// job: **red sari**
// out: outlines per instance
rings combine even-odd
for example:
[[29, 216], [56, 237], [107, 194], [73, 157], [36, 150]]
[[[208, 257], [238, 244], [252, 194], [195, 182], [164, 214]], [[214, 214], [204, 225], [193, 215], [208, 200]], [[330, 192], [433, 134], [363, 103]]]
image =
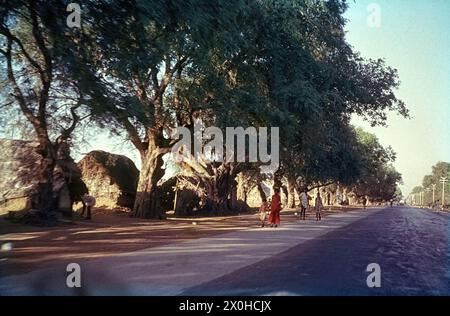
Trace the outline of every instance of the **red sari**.
[[274, 225], [278, 225], [281, 223], [280, 222], [281, 200], [279, 195], [276, 194], [272, 196], [271, 206], [271, 210], [270, 215], [268, 220], [268, 224], [271, 225], [276, 224]]

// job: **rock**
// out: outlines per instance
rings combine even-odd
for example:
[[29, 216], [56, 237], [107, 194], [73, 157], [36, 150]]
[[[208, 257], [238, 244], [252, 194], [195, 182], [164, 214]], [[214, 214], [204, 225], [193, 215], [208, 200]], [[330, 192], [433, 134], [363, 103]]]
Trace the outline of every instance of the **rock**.
[[113, 208], [120, 207], [125, 207], [132, 208], [136, 195], [137, 184], [139, 176], [139, 172], [132, 160], [125, 156], [96, 150], [88, 153], [83, 159], [77, 163], [81, 171], [83, 180], [86, 184], [90, 194], [96, 198], [97, 202], [97, 206], [105, 206]]
[[29, 142], [17, 140], [0, 139], [0, 146], [2, 149], [0, 152], [0, 200], [4, 201], [18, 198], [27, 197], [33, 190], [37, 186], [39, 173], [39, 167], [41, 159], [41, 156], [34, 151], [38, 144], [33, 142]]
[[[39, 143], [30, 141], [3, 139], [0, 139], [0, 173], [0, 205], [8, 211], [8, 205], [14, 205], [16, 201], [23, 199], [27, 200], [22, 207], [26, 210], [37, 206], [36, 195], [40, 173], [40, 169], [42, 158], [35, 150]], [[58, 153], [57, 164], [54, 171], [54, 176], [53, 191], [58, 201], [58, 211], [62, 212], [66, 215], [70, 215], [72, 211], [72, 201], [78, 199], [74, 196], [81, 195], [87, 191], [81, 180], [81, 173], [74, 161], [70, 156], [69, 145], [62, 144]]]

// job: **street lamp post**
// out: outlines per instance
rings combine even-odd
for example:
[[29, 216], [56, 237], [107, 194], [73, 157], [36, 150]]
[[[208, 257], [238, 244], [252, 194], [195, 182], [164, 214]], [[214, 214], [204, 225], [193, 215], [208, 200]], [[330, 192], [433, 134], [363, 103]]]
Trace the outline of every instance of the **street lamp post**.
[[445, 186], [448, 181], [448, 177], [441, 177], [440, 183], [441, 181], [442, 185], [442, 209], [444, 209], [445, 203]]

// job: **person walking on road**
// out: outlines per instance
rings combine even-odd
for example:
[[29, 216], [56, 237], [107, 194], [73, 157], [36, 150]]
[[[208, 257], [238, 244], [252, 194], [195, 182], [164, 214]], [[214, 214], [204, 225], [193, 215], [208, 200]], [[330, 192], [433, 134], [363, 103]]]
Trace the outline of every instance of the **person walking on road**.
[[365, 195], [362, 200], [363, 205], [364, 209], [366, 209], [367, 203], [367, 199]]
[[307, 193], [306, 192], [306, 188], [304, 187], [303, 186], [302, 191], [300, 194], [300, 205], [301, 209], [300, 214], [300, 220], [306, 220], [306, 211], [308, 207], [309, 202], [309, 198]]
[[90, 220], [91, 218], [91, 211], [93, 206], [95, 206], [96, 202], [96, 201], [95, 197], [85, 194], [82, 199], [83, 201], [83, 209], [81, 215], [82, 218], [84, 214], [86, 210], [87, 211], [86, 218], [86, 220]]
[[259, 211], [259, 214], [261, 222], [261, 227], [265, 227], [265, 223], [267, 218], [267, 214], [269, 207], [268, 203], [266, 198], [265, 197], [262, 201]]
[[323, 204], [322, 199], [320, 195], [320, 193], [318, 190], [317, 195], [315, 201], [315, 207], [316, 217], [316, 221], [321, 221], [321, 212], [323, 208]]
[[271, 227], [277, 227], [280, 223], [280, 212], [282, 208], [281, 206], [280, 189], [275, 187], [274, 191], [274, 195], [272, 196], [271, 205], [271, 210], [269, 218], [268, 223]]

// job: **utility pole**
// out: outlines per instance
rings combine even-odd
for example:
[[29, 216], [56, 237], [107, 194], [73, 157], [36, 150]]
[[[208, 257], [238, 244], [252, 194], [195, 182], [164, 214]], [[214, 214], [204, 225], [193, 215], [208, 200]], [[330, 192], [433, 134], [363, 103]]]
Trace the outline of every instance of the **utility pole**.
[[445, 186], [448, 181], [448, 177], [441, 177], [440, 183], [441, 181], [442, 185], [442, 209], [444, 209], [445, 203]]

